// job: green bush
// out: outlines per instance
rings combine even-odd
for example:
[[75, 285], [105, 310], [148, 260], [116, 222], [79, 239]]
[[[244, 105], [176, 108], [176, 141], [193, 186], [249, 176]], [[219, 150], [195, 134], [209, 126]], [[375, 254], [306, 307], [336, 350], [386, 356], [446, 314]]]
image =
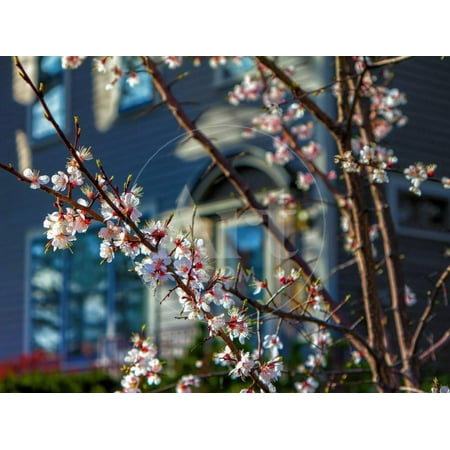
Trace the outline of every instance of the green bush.
[[0, 380], [0, 392], [5, 393], [109, 393], [117, 391], [120, 387], [120, 381], [106, 373], [98, 371], [97, 372], [65, 374], [60, 372], [31, 372], [19, 375], [13, 374], [7, 374], [4, 378]]

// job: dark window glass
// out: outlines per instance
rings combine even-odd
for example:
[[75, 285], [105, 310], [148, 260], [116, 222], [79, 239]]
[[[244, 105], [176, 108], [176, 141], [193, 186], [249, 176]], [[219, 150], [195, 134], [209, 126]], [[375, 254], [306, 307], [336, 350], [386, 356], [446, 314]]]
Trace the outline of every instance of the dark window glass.
[[[53, 116], [60, 127], [64, 129], [66, 117], [66, 96], [64, 82], [64, 73], [61, 64], [61, 58], [57, 56], [44, 56], [39, 58], [38, 67], [38, 83], [42, 83], [44, 87], [44, 97]], [[38, 101], [35, 101], [31, 107], [31, 137], [35, 140], [39, 140], [55, 134], [55, 129], [44, 116], [43, 108]]]
[[224, 262], [232, 271], [236, 270], [238, 263], [241, 265], [242, 271], [241, 273], [243, 278], [239, 287], [241, 292], [245, 292], [245, 294], [254, 298], [258, 298], [262, 296], [261, 294], [255, 295], [253, 293], [255, 289], [254, 285], [254, 280], [250, 274], [251, 273], [259, 280], [264, 280], [266, 276], [264, 262], [264, 252], [265, 248], [264, 239], [264, 232], [261, 226], [238, 224], [236, 225], [229, 225], [225, 226], [223, 237], [224, 241], [223, 243], [224, 247], [223, 253]]
[[428, 195], [416, 196], [408, 192], [403, 191], [399, 192], [398, 203], [399, 209], [398, 214], [400, 226], [424, 230], [445, 232], [449, 230], [449, 200], [441, 197], [437, 197]]
[[243, 57], [239, 62], [235, 62], [229, 59], [227, 61], [223, 68], [224, 72], [224, 79], [232, 79], [236, 78], [241, 77], [248, 71], [254, 68], [254, 63], [252, 57]]
[[32, 350], [42, 349], [52, 353], [58, 353], [65, 361], [88, 360], [97, 358], [98, 343], [106, 336], [116, 336], [127, 342], [132, 332], [139, 331], [145, 321], [145, 308], [146, 290], [141, 280], [130, 270], [131, 260], [119, 253], [111, 264], [101, 264], [98, 252], [99, 242], [96, 232], [92, 231], [85, 234], [80, 234], [73, 246], [73, 252], [67, 251], [45, 252], [46, 239], [42, 237], [34, 239], [31, 244], [30, 335]]
[[140, 107], [151, 102], [154, 94], [153, 84], [150, 76], [144, 69], [138, 58], [134, 57], [123, 57], [122, 60], [123, 61], [122, 66], [123, 70], [129, 73], [133, 72], [137, 74], [139, 81], [139, 83], [132, 86], [128, 83], [129, 75], [125, 74], [120, 81], [120, 91], [119, 112], [125, 112]]

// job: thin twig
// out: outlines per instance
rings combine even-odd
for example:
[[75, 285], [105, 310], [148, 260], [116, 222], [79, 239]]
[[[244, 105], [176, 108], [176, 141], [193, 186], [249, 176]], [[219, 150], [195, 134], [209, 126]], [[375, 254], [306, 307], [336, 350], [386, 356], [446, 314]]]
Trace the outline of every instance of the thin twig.
[[425, 326], [429, 321], [436, 302], [437, 295], [439, 294], [440, 290], [445, 288], [445, 282], [450, 274], [450, 264], [442, 273], [436, 283], [433, 291], [429, 297], [427, 305], [421, 315], [417, 326], [414, 333], [413, 337], [411, 341], [410, 354], [415, 355], [418, 349], [419, 340], [425, 328]]

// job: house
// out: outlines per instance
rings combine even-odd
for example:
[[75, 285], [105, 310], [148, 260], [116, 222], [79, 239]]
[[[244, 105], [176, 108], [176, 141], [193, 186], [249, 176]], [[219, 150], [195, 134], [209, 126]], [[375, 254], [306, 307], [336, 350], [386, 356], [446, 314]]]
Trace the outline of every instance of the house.
[[[185, 321], [173, 319], [180, 313], [178, 305], [168, 302], [159, 303], [158, 293], [148, 289], [130, 270], [129, 260], [119, 256], [110, 264], [100, 264], [97, 231], [95, 227], [78, 239], [75, 251], [44, 251], [47, 240], [42, 225], [44, 218], [52, 209], [52, 199], [43, 192], [33, 191], [6, 172], [0, 170], [2, 255], [0, 277], [0, 360], [41, 349], [60, 355], [63, 370], [88, 368], [94, 363], [116, 363], [127, 347], [129, 336], [145, 323], [166, 357], [180, 355], [197, 331]], [[73, 136], [73, 116], [79, 117], [82, 132], [80, 144], [91, 148], [95, 156], [120, 186], [130, 173], [145, 190], [141, 208], [146, 218], [163, 218], [175, 211], [175, 221], [189, 219], [194, 204], [199, 205], [196, 225], [206, 238], [214, 259], [232, 267], [242, 258], [262, 279], [270, 276], [282, 258], [271, 240], [254, 222], [251, 215], [235, 215], [241, 206], [228, 183], [196, 144], [189, 140], [160, 100], [149, 76], [141, 74], [141, 83], [132, 89], [120, 81], [111, 92], [104, 89], [109, 80], [86, 64], [74, 71], [63, 71], [58, 57], [21, 57], [22, 62], [30, 74], [45, 85], [49, 105], [56, 119], [68, 136]], [[241, 108], [231, 106], [223, 99], [248, 67], [229, 64], [213, 70], [206, 64], [194, 69], [188, 61], [189, 71], [196, 72], [176, 82], [178, 72], [163, 69], [174, 82], [174, 91], [198, 125], [226, 155], [235, 158], [235, 166], [255, 191], [284, 190], [300, 195], [295, 188], [295, 170], [266, 163], [266, 151], [272, 149], [271, 137], [261, 135], [249, 140], [241, 136], [258, 107], [250, 103]], [[395, 68], [394, 85], [406, 93], [409, 100], [403, 111], [409, 118], [408, 126], [389, 135], [389, 143], [405, 165], [424, 159], [450, 171], [450, 155], [445, 148], [450, 139], [450, 61], [425, 57], [411, 60]], [[405, 263], [408, 284], [420, 299], [412, 308], [420, 311], [433, 278], [446, 264], [445, 248], [450, 239], [450, 194], [437, 186], [424, 187], [420, 201], [411, 197], [404, 176], [393, 176], [388, 188]], [[33, 167], [50, 176], [63, 168], [68, 153], [45, 118], [29, 87], [16, 75], [12, 58], [0, 57], [0, 70], [3, 82], [0, 88], [0, 160], [21, 169]], [[285, 219], [285, 231], [295, 237], [308, 260], [317, 258], [317, 271], [323, 277], [348, 258], [336, 243], [340, 230], [335, 210], [322, 206], [314, 208], [311, 226], [304, 229], [292, 218]], [[333, 83], [333, 57], [284, 57], [301, 66], [301, 84], [308, 91]], [[317, 126], [314, 137], [324, 150], [317, 163], [326, 171], [333, 169], [334, 144], [321, 126]], [[326, 280], [331, 292], [343, 296], [354, 288], [352, 282], [354, 267], [350, 266]], [[316, 100], [332, 114], [333, 98], [327, 91]], [[124, 64], [134, 68], [138, 62], [134, 57], [123, 57]]]

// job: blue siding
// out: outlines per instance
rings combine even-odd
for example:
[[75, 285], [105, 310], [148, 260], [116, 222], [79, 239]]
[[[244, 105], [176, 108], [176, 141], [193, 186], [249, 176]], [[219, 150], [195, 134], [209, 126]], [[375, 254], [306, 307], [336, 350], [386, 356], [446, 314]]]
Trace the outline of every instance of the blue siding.
[[[133, 114], [119, 118], [107, 132], [98, 132], [94, 120], [92, 71], [89, 63], [70, 73], [69, 109], [71, 116], [78, 115], [82, 129], [80, 144], [91, 147], [95, 157], [102, 160], [107, 171], [121, 185], [129, 174], [137, 174], [149, 158], [154, 157], [139, 178], [139, 184], [144, 185], [144, 203], [154, 203], [160, 212], [175, 208], [177, 198], [184, 186], [193, 182], [201, 167], [207, 165], [208, 159], [192, 160], [182, 159], [174, 153], [179, 141], [173, 142], [155, 156], [162, 146], [180, 135], [182, 131], [164, 105], [148, 115]], [[0, 234], [2, 238], [0, 242], [0, 360], [17, 355], [25, 350], [24, 338], [27, 234], [41, 230], [44, 217], [52, 209], [51, 200], [45, 193], [31, 191], [26, 183], [16, 183], [11, 175], [0, 170]], [[450, 59], [424, 57], [402, 63], [394, 69], [395, 77], [392, 85], [406, 92], [409, 102], [403, 109], [410, 120], [405, 128], [396, 130], [389, 139], [401, 162], [408, 163], [425, 158], [440, 163], [439, 174], [450, 173], [450, 153], [447, 146], [450, 141]], [[16, 147], [14, 133], [18, 128], [26, 131], [27, 107], [16, 103], [12, 97], [12, 63], [9, 57], [0, 57], [0, 161], [17, 164]], [[224, 97], [229, 89], [226, 85], [220, 88], [214, 83], [214, 73], [206, 66], [195, 70], [195, 76], [188, 76], [174, 86], [174, 91], [186, 105], [187, 109], [194, 118], [208, 107], [225, 104]], [[33, 149], [33, 166], [50, 175], [63, 167], [67, 156], [65, 148], [57, 140]], [[414, 260], [414, 247], [421, 256], [421, 265], [427, 270], [433, 271], [443, 262], [442, 258], [435, 258], [437, 251], [434, 247], [429, 258], [422, 256], [423, 245], [410, 246], [408, 239], [402, 238], [401, 244], [409, 249], [408, 257], [415, 277], [420, 268]], [[342, 292], [348, 292], [353, 271], [350, 267], [338, 280]]]

